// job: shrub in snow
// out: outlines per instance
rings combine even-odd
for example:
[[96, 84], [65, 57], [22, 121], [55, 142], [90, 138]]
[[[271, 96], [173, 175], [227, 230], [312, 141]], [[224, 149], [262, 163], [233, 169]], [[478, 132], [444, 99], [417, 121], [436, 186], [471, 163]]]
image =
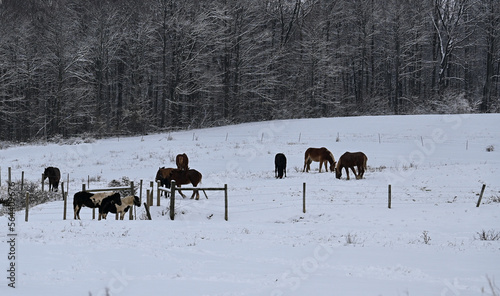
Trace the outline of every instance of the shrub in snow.
[[482, 231], [477, 233], [477, 239], [485, 241], [491, 241], [500, 240], [500, 231], [492, 230], [487, 231], [483, 230]]
[[[26, 193], [29, 193], [29, 206], [30, 208], [37, 205], [60, 199], [62, 199], [62, 195], [56, 192], [42, 191], [39, 187], [39, 183], [35, 182], [26, 182], [21, 189], [21, 182], [13, 182], [13, 186], [10, 190], [11, 193], [13, 193], [14, 205], [14, 211], [24, 210], [26, 205]], [[5, 204], [0, 210], [0, 216], [6, 215], [10, 209], [12, 205], [6, 206]], [[7, 201], [9, 198], [7, 191], [1, 191], [0, 200]]]

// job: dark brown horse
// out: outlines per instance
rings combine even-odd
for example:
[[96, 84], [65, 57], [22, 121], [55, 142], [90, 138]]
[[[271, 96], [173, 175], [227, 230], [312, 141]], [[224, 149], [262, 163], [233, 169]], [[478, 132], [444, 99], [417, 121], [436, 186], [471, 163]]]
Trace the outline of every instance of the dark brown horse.
[[170, 176], [170, 172], [175, 169], [173, 168], [168, 168], [162, 167], [158, 169], [155, 179], [156, 182], [160, 181], [160, 185], [158, 186], [164, 186], [168, 188], [170, 188], [170, 183], [171, 181]]
[[49, 180], [49, 191], [55, 191], [57, 192], [60, 179], [61, 176], [60, 171], [57, 167], [46, 167], [44, 171], [43, 176], [43, 180], [44, 182], [47, 177]]
[[[367, 157], [363, 152], [357, 152], [353, 153], [349, 152], [345, 152], [340, 158], [337, 163], [336, 170], [336, 179], [340, 179], [342, 174], [342, 170], [344, 167], [347, 175], [347, 180], [349, 180], [349, 168], [352, 170], [357, 180], [358, 179], [362, 179], [366, 169]], [[357, 175], [354, 166], [357, 166], [358, 171]]]
[[189, 161], [187, 156], [184, 152], [183, 154], [178, 154], [176, 157], [176, 164], [178, 169], [187, 171], [189, 169], [188, 167], [188, 163]]
[[[201, 183], [202, 178], [202, 174], [196, 170], [192, 169], [190, 169], [186, 171], [185, 170], [173, 169], [170, 173], [169, 179], [175, 181], [177, 186], [179, 186], [187, 184], [192, 184], [194, 188], [195, 187], [200, 183]], [[196, 194], [196, 200], [199, 200], [199, 194], [198, 190], [193, 190], [193, 194], [192, 194], [191, 198], [192, 200]], [[179, 192], [184, 199], [186, 197], [185, 196], [179, 189]]]
[[304, 167], [303, 172], [308, 172], [310, 169], [310, 165], [312, 161], [320, 162], [319, 171], [320, 173], [324, 162], [325, 169], [328, 173], [327, 161], [330, 165], [330, 169], [333, 173], [335, 166], [335, 159], [332, 153], [325, 147], [319, 148], [308, 148], [305, 153]]
[[283, 174], [286, 178], [286, 167], [287, 161], [286, 157], [283, 153], [279, 153], [275, 155], [275, 177], [278, 178], [283, 178]]

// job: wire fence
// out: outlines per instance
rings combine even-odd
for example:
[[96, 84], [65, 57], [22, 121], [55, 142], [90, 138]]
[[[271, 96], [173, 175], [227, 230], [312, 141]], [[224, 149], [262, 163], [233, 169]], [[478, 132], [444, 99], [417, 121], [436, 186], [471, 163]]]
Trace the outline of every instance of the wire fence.
[[[246, 202], [240, 202], [252, 194], [252, 190], [239, 191], [235, 193], [231, 192], [231, 199], [240, 201], [230, 208], [232, 213], [245, 212], [293, 207], [300, 209], [305, 201], [308, 207], [319, 207], [327, 205], [336, 206], [345, 206], [354, 205], [359, 206], [396, 207], [400, 205], [435, 205], [458, 204], [468, 204], [472, 207], [477, 206], [478, 199], [482, 197], [482, 188], [479, 184], [476, 189], [469, 186], [458, 186], [438, 188], [407, 186], [392, 186], [389, 194], [389, 186], [367, 185], [354, 181], [358, 184], [348, 185], [330, 185], [306, 184], [305, 194], [301, 187], [291, 188], [287, 186], [275, 186], [259, 187], [258, 197]], [[489, 203], [488, 199], [482, 203]], [[492, 201], [499, 202], [498, 198]]]

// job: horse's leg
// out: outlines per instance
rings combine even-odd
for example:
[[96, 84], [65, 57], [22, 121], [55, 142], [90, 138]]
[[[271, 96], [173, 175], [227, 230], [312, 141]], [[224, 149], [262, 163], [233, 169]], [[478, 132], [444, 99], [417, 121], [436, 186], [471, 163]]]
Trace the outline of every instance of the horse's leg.
[[[355, 170], [354, 166], [352, 166], [351, 169], [353, 172], [355, 176], [355, 179], [359, 179], [359, 174], [355, 172], [357, 171]], [[359, 172], [359, 167], [358, 170]]]
[[349, 167], [346, 166], [345, 168], [347, 179], [348, 180], [350, 180], [349, 173]]
[[361, 166], [358, 166], [358, 179], [362, 179], [364, 174], [364, 168], [361, 164]]
[[319, 162], [320, 163], [319, 166], [319, 173], [321, 173], [321, 170], [323, 162], [321, 159]]
[[196, 195], [196, 196], [195, 200], [199, 200], [199, 190], [195, 189], [197, 190], [193, 190], [193, 194], [191, 198], [193, 198], [194, 195]]
[[76, 219], [80, 220], [80, 218], [79, 213], [82, 207], [83, 206], [79, 206], [78, 203], [74, 209], [74, 217], [75, 221]]
[[182, 193], [180, 189], [177, 189], [177, 190], [182, 197], [185, 198], [186, 196]]

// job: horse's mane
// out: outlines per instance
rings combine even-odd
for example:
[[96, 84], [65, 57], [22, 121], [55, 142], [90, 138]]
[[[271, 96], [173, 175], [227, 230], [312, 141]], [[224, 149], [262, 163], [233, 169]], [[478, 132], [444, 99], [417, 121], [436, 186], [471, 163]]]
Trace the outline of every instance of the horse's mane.
[[333, 153], [329, 151], [328, 150], [329, 155], [331, 158], [332, 163], [335, 163], [335, 159]]
[[340, 170], [342, 169], [341, 164], [342, 166], [342, 158], [341, 156], [337, 162], [336, 168], [337, 170], [341, 169]]

